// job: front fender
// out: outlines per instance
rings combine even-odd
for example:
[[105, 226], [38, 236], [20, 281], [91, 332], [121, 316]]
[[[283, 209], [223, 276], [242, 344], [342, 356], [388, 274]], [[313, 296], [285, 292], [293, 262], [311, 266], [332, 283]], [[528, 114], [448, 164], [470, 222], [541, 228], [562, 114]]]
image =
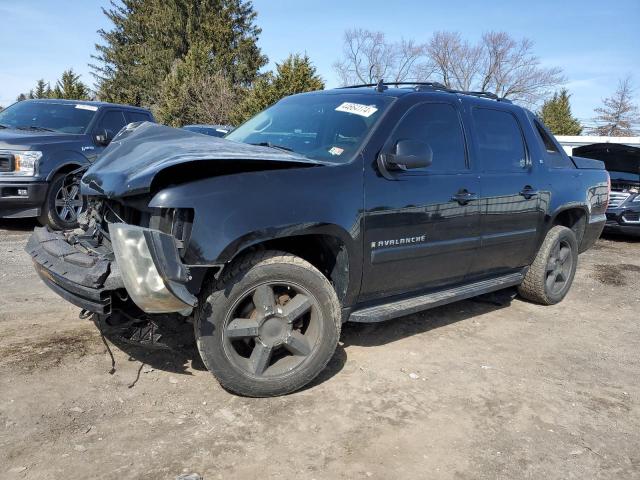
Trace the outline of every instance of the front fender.
[[50, 181], [57, 172], [62, 168], [69, 166], [79, 167], [84, 165], [88, 165], [89, 163], [88, 159], [82, 154], [72, 150], [61, 150], [52, 152], [46, 155], [45, 160], [41, 165], [40, 174], [44, 176], [46, 175], [46, 180]]
[[239, 252], [252, 245], [278, 238], [309, 234], [325, 234], [339, 238], [346, 247], [350, 258], [355, 260], [360, 265], [359, 253], [362, 245], [361, 226], [363, 201], [362, 190], [362, 169], [355, 164], [324, 166], [252, 172], [226, 176], [212, 177], [164, 189], [155, 195], [148, 206], [155, 208], [190, 208], [194, 210], [193, 226], [184, 259], [188, 265], [218, 265], [228, 262]]

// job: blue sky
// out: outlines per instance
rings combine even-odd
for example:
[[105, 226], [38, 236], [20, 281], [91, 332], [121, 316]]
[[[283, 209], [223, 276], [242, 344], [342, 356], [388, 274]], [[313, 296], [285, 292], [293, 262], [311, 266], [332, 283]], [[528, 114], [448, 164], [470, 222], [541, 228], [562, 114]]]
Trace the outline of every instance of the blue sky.
[[[411, 38], [425, 42], [435, 30], [456, 30], [471, 40], [477, 40], [485, 30], [505, 30], [515, 37], [527, 37], [535, 41], [535, 50], [545, 65], [562, 67], [568, 80], [574, 112], [580, 119], [588, 121], [602, 98], [612, 93], [619, 77], [632, 74], [637, 88], [636, 99], [640, 98], [640, 0], [582, 1], [510, 1], [458, 2], [351, 0], [254, 0], [258, 15], [257, 22], [263, 31], [259, 44], [271, 63], [282, 60], [291, 52], [307, 52], [330, 88], [338, 83], [331, 66], [340, 54], [344, 29], [356, 27], [385, 31], [389, 39]], [[0, 18], [4, 27], [0, 47], [0, 105], [9, 105], [20, 92], [28, 91], [40, 77], [53, 82], [67, 67], [73, 67], [89, 85], [93, 82], [88, 65], [98, 38], [96, 30], [110, 27], [100, 8], [108, 4], [108, 0], [0, 0]]]

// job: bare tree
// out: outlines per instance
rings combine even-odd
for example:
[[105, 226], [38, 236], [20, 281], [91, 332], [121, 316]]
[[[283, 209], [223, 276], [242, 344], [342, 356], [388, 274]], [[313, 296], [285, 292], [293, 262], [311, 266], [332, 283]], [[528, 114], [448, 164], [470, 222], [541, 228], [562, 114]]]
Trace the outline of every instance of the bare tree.
[[390, 81], [415, 81], [430, 75], [431, 71], [426, 62], [425, 47], [412, 40], [402, 40], [398, 42], [391, 42], [387, 41], [384, 33], [371, 31], [363, 29], [352, 29], [345, 32], [344, 37], [343, 58], [333, 64], [343, 86], [358, 83], [375, 83], [381, 78]]
[[533, 105], [550, 94], [552, 90], [565, 81], [561, 69], [554, 67], [548, 68], [542, 67], [539, 59], [533, 52], [533, 43], [526, 38], [518, 41], [505, 32], [488, 32], [483, 35], [481, 41], [475, 45], [461, 38], [460, 34], [455, 32], [434, 32], [428, 44], [428, 55], [437, 66], [437, 78], [449, 88], [464, 90], [475, 90], [489, 92], [524, 104]]
[[460, 34], [456, 32], [439, 31], [433, 34], [427, 45], [427, 54], [435, 68], [434, 76], [447, 87], [462, 90], [472, 90], [482, 67], [482, 47], [472, 45], [467, 41], [463, 41]]
[[500, 97], [508, 98], [526, 104], [533, 105], [549, 95], [556, 87], [566, 81], [560, 67], [542, 67], [539, 59], [533, 52], [533, 42], [526, 38], [516, 41], [505, 32], [489, 32], [483, 36], [483, 44], [488, 67], [484, 69], [487, 73], [485, 78], [490, 79], [485, 87]]
[[381, 78], [390, 81], [437, 81], [452, 89], [485, 91], [529, 105], [538, 103], [564, 81], [561, 69], [543, 67], [539, 59], [533, 52], [533, 44], [529, 39], [516, 40], [504, 32], [486, 32], [479, 43], [472, 43], [465, 39], [457, 32], [439, 31], [434, 33], [426, 44], [420, 44], [411, 39], [395, 43], [387, 41], [383, 33], [358, 29], [345, 32], [344, 57], [334, 65], [343, 84], [356, 83], [374, 83]]
[[619, 81], [617, 89], [613, 96], [603, 99], [603, 106], [595, 109], [597, 115], [594, 120], [598, 126], [590, 130], [590, 133], [601, 136], [634, 136], [637, 132], [636, 126], [640, 123], [640, 114], [637, 106], [632, 102], [633, 90], [632, 80], [629, 76]]
[[216, 74], [204, 75], [200, 76], [194, 80], [188, 102], [188, 107], [192, 110], [194, 118], [200, 123], [211, 124], [228, 124], [233, 113], [237, 107], [238, 95], [231, 85], [230, 81], [223, 74], [217, 73]]

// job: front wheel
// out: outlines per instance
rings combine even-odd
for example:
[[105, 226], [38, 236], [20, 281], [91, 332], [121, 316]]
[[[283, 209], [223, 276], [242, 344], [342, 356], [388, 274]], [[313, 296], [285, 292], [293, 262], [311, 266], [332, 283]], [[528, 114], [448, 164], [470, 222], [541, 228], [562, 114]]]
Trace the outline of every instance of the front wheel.
[[77, 227], [78, 223], [78, 216], [84, 207], [84, 200], [80, 193], [80, 184], [76, 181], [71, 183], [65, 182], [66, 175], [60, 174], [54, 177], [51, 183], [44, 203], [39, 221], [42, 225], [48, 225], [50, 228], [58, 230], [67, 230]]
[[523, 282], [518, 289], [520, 295], [529, 300], [545, 305], [557, 304], [567, 295], [573, 281], [577, 266], [578, 258], [578, 249], [576, 237], [572, 230], [563, 226], [555, 226], [549, 230], [543, 243], [527, 273]]
[[199, 351], [205, 365], [227, 390], [246, 396], [257, 397], [275, 396], [290, 393], [306, 385], [322, 371], [333, 355], [339, 338], [341, 324], [339, 303], [333, 287], [322, 273], [303, 259], [287, 253], [268, 251], [248, 256], [231, 268], [221, 281], [211, 282], [205, 287], [195, 318], [195, 334]]

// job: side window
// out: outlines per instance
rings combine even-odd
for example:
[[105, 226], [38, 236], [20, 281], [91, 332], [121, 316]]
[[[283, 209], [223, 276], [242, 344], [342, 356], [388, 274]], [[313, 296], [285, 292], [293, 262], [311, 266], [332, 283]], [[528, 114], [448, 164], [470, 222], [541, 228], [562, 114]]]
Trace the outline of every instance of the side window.
[[566, 155], [562, 155], [557, 146], [548, 133], [544, 128], [541, 123], [534, 119], [534, 123], [537, 131], [544, 145], [547, 154], [545, 162], [550, 168], [573, 168], [574, 166], [570, 159]]
[[452, 105], [443, 103], [423, 103], [412, 108], [402, 119], [393, 133], [393, 145], [402, 140], [417, 140], [429, 144], [433, 153], [433, 164], [424, 170], [430, 172], [441, 172], [458, 171], [466, 169], [465, 141], [457, 112]]
[[474, 108], [472, 112], [477, 139], [478, 152], [483, 170], [488, 171], [509, 171], [513, 172], [523, 171], [527, 166], [527, 156], [521, 130], [515, 117], [510, 112], [485, 108]]
[[122, 112], [115, 110], [109, 110], [103, 115], [98, 124], [97, 128], [97, 132], [99, 134], [105, 130], [107, 130], [112, 137], [116, 135], [127, 123]]
[[125, 115], [127, 124], [130, 123], [149, 121], [151, 121], [151, 118], [149, 114], [139, 112], [129, 111], [125, 111]]

